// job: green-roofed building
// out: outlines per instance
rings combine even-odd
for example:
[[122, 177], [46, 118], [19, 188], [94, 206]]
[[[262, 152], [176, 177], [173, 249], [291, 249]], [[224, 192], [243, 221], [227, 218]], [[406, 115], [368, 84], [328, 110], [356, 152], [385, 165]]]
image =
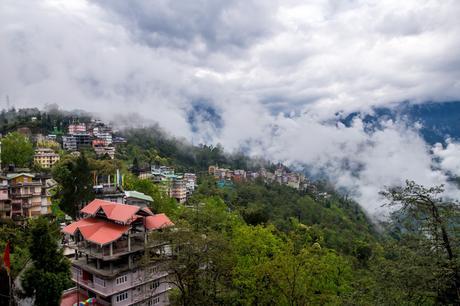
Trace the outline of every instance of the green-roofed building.
[[153, 202], [153, 201], [152, 197], [141, 192], [135, 191], [125, 191], [124, 194], [125, 194], [125, 198], [124, 203], [126, 204], [135, 205], [143, 208], [151, 206]]

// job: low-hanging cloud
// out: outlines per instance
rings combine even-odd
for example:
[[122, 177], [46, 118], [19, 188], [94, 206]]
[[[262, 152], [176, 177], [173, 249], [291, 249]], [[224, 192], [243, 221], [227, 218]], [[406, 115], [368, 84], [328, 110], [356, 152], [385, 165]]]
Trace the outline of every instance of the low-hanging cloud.
[[417, 130], [402, 120], [381, 122], [380, 129], [371, 129], [358, 117], [351, 126], [340, 125], [337, 115], [357, 111], [371, 111], [373, 106], [385, 106], [402, 101], [421, 102], [460, 99], [460, 60], [456, 52], [460, 46], [460, 4], [455, 1], [295, 1], [210, 1], [126, 1], [46, 0], [42, 1], [7, 0], [0, 2], [0, 93], [2, 106], [6, 106], [5, 97], [15, 106], [42, 106], [53, 102], [66, 109], [83, 108], [116, 122], [119, 114], [139, 113], [146, 121], [151, 120], [175, 135], [196, 142], [220, 142], [230, 150], [244, 149], [252, 155], [259, 155], [293, 164], [305, 164], [313, 171], [325, 173], [337, 186], [345, 187], [371, 212], [379, 207], [377, 193], [384, 185], [398, 184], [407, 178], [426, 184], [447, 183], [447, 174], [459, 174], [458, 167], [453, 154], [458, 148], [454, 141], [432, 148], [423, 141]]

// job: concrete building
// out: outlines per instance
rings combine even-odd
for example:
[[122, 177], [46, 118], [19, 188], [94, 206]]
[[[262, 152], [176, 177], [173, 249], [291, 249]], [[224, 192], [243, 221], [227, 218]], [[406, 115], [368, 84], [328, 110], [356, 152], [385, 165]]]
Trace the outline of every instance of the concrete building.
[[124, 203], [125, 199], [125, 194], [120, 186], [110, 183], [102, 183], [104, 184], [94, 185], [93, 188], [95, 194], [95, 198], [107, 201], [119, 203]]
[[125, 195], [124, 199], [124, 203], [126, 204], [138, 206], [142, 208], [148, 208], [153, 202], [153, 201], [152, 197], [144, 194], [144, 193], [136, 191], [125, 191], [124, 194]]
[[52, 149], [48, 148], [37, 148], [35, 151], [34, 158], [34, 162], [40, 165], [41, 167], [46, 168], [51, 168], [60, 158], [59, 154], [55, 153]]
[[70, 124], [68, 128], [68, 134], [72, 134], [70, 135], [77, 134], [86, 133], [86, 124], [84, 123], [73, 123], [75, 124]]
[[10, 219], [11, 217], [11, 201], [9, 197], [8, 186], [8, 182], [6, 178], [6, 177], [1, 176], [0, 179], [0, 219]]
[[[161, 252], [168, 254], [170, 250], [168, 245], [159, 241], [152, 241], [149, 237], [149, 233], [169, 227], [174, 225], [165, 214], [153, 214], [150, 210], [136, 206], [109, 202], [95, 199], [80, 211], [84, 218], [70, 224], [62, 230], [66, 236], [66, 246], [75, 249], [75, 256], [71, 261], [72, 267], [71, 271], [72, 279], [78, 287], [71, 292], [65, 292], [63, 297], [65, 302], [73, 303], [93, 298], [98, 305], [169, 305], [168, 293], [171, 288], [168, 273], [159, 259], [154, 257]], [[146, 260], [141, 261], [146, 251], [153, 256]]]
[[76, 137], [72, 135], [67, 135], [69, 136], [62, 136], [63, 146], [64, 149], [70, 151], [76, 151], [77, 149], [77, 141]]
[[115, 148], [112, 146], [96, 146], [94, 147], [93, 147], [95, 152], [97, 156], [103, 156], [107, 154], [111, 159], [114, 159], [115, 155]]
[[196, 187], [197, 181], [197, 179], [196, 174], [192, 173], [184, 173], [183, 178], [183, 179], [185, 182], [187, 194], [187, 196], [190, 196], [194, 191]]
[[80, 150], [84, 148], [90, 148], [92, 143], [92, 136], [87, 133], [82, 133], [78, 134], [74, 134], [73, 137], [75, 137], [76, 145], [78, 150]]
[[170, 182], [170, 197], [174, 198], [180, 203], [184, 203], [187, 199], [187, 192], [186, 183], [183, 179], [182, 176], [175, 176]]
[[43, 191], [44, 185], [41, 179], [36, 179], [34, 174], [27, 173], [12, 173], [7, 175], [9, 187], [9, 194], [11, 201], [11, 218], [18, 221], [20, 220], [51, 213], [51, 202], [50, 195]]

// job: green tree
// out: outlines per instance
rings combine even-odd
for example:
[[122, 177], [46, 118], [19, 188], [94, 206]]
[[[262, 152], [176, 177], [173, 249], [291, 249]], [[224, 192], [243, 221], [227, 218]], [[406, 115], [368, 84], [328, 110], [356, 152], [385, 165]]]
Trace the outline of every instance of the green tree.
[[62, 160], [53, 168], [53, 176], [59, 184], [56, 196], [60, 203], [60, 209], [70, 216], [75, 217], [77, 216], [78, 209], [91, 200], [94, 199], [94, 195], [92, 178], [90, 168], [87, 160], [84, 154], [81, 154], [77, 159], [68, 157]]
[[147, 179], [140, 179], [133, 175], [128, 174], [124, 178], [124, 186], [123, 186], [125, 190], [132, 190], [141, 192], [152, 197], [153, 201], [151, 208], [154, 213], [165, 213], [169, 216], [174, 216], [178, 207], [176, 200], [170, 197], [164, 192], [160, 189], [158, 185]]
[[12, 132], [2, 139], [2, 144], [1, 159], [2, 165], [6, 166], [10, 164], [14, 164], [15, 166], [20, 167], [29, 166], [32, 161], [34, 152], [32, 144], [28, 139], [28, 138], [17, 132]]
[[443, 186], [438, 186], [427, 188], [412, 181], [406, 181], [406, 185], [390, 188], [380, 193], [389, 200], [388, 206], [395, 206], [400, 209], [395, 213], [405, 221], [397, 225], [401, 228], [400, 242], [415, 253], [414, 257], [425, 258], [425, 261], [412, 261], [412, 267], [422, 269], [429, 275], [434, 277], [433, 284], [436, 284], [437, 299], [438, 303], [460, 304], [460, 275], [458, 238], [459, 240], [458, 222], [460, 215], [458, 203], [444, 200], [441, 195], [444, 191]]
[[233, 226], [239, 222], [239, 218], [226, 210], [225, 206], [221, 200], [215, 199], [208, 199], [193, 208], [182, 208], [174, 229], [158, 232], [153, 235], [153, 241], [167, 241], [171, 247], [172, 255], [166, 254], [165, 259], [166, 268], [170, 273], [170, 281], [175, 287], [178, 292], [171, 297], [172, 304], [181, 305], [205, 305], [228, 304], [236, 298], [231, 283], [231, 271], [234, 262], [228, 241], [228, 234]]
[[32, 262], [32, 266], [27, 269], [21, 279], [25, 296], [34, 297], [35, 305], [40, 306], [51, 305], [59, 305], [62, 293], [62, 291], [71, 285], [70, 276], [70, 264], [67, 258], [63, 256], [62, 249], [58, 248], [57, 241], [57, 235], [58, 229], [51, 226], [47, 219], [41, 217], [32, 221], [30, 225], [30, 234], [29, 251], [31, 255]]

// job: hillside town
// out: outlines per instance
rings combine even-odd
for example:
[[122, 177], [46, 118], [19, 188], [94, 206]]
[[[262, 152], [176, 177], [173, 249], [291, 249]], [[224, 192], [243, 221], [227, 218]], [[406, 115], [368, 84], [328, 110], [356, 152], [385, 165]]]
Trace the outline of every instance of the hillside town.
[[[91, 186], [94, 198], [87, 202], [76, 203], [76, 215], [65, 215], [60, 224], [62, 239], [60, 247], [71, 264], [71, 276], [74, 286], [64, 291], [61, 302], [62, 306], [84, 305], [169, 305], [169, 293], [173, 288], [169, 273], [162, 260], [152, 260], [146, 263], [143, 259], [147, 251], [154, 258], [160, 254], [167, 257], [173, 255], [168, 244], [151, 238], [152, 233], [174, 227], [174, 223], [164, 212], [151, 210], [156, 204], [152, 196], [138, 190], [126, 188], [126, 175], [135, 175], [138, 180], [149, 182], [156, 186], [163, 196], [172, 199], [179, 205], [187, 204], [198, 186], [198, 174], [191, 172], [177, 172], [172, 165], [155, 164], [142, 168], [132, 164], [128, 172], [117, 169], [112, 173], [102, 173], [96, 170], [91, 173]], [[33, 133], [28, 127], [18, 127], [15, 136], [34, 144], [32, 164], [27, 167], [18, 167], [7, 162], [2, 165], [3, 173], [0, 177], [0, 220], [9, 220], [19, 225], [27, 225], [29, 221], [40, 216], [54, 220], [60, 210], [59, 205], [54, 198], [61, 188], [53, 175], [53, 169], [67, 158], [75, 159], [92, 152], [98, 160], [115, 161], [118, 146], [126, 144], [126, 139], [114, 133], [112, 128], [100, 121], [93, 119], [83, 124], [77, 120], [69, 124], [64, 134], [55, 128], [49, 134]], [[314, 186], [302, 174], [291, 171], [279, 163], [272, 172], [262, 167], [257, 171], [223, 168], [216, 165], [209, 166], [207, 173], [199, 174], [212, 178], [217, 188], [234, 189], [235, 185], [261, 180], [267, 184], [279, 184], [301, 191], [316, 191]], [[3, 139], [14, 136], [9, 132]]]

